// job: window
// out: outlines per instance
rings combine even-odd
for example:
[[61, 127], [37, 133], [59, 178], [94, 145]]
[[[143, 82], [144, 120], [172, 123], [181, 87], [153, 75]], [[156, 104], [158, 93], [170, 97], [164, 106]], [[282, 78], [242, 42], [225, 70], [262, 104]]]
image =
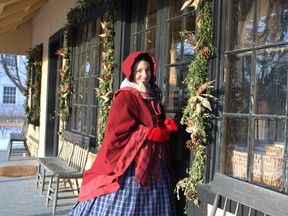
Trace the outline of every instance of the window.
[[186, 9], [183, 13], [180, 10], [182, 6], [182, 1], [169, 0], [168, 18], [166, 22], [168, 34], [167, 35], [166, 47], [165, 54], [166, 52], [165, 64], [165, 76], [163, 85], [163, 89], [165, 89], [165, 103], [166, 109], [172, 111], [180, 113], [182, 112], [182, 107], [186, 102], [187, 96], [185, 87], [182, 83], [187, 73], [188, 69], [187, 67], [194, 58], [194, 51], [192, 46], [188, 44], [186, 39], [179, 34], [185, 30], [195, 32], [195, 18], [190, 9]]
[[99, 105], [96, 96], [95, 88], [98, 87], [98, 79], [103, 70], [101, 62], [102, 60], [101, 43], [100, 45], [101, 24], [103, 17], [99, 17], [96, 19], [90, 20], [88, 23], [82, 26], [78, 27], [77, 32], [76, 46], [74, 48], [73, 72], [74, 82], [74, 89], [75, 91], [73, 95], [72, 102], [71, 129], [80, 133], [91, 136], [96, 137], [98, 125], [97, 127], [98, 121]]
[[16, 102], [16, 87], [4, 87], [3, 94], [3, 104], [15, 104]]
[[136, 49], [134, 50], [147, 50], [152, 53], [155, 54], [156, 34], [156, 19], [157, 15], [158, 1], [149, 1], [149, 2], [141, 0], [142, 1], [136, 1], [136, 10], [134, 11], [137, 11], [136, 17], [137, 23], [136, 21], [136, 26], [134, 34], [134, 45]]
[[227, 38], [226, 43], [224, 85], [225, 90], [222, 134], [223, 138], [225, 159], [222, 169], [226, 174], [280, 191], [287, 191], [286, 164], [284, 153], [287, 147], [288, 118], [287, 114], [288, 100], [287, 94], [288, 50], [288, 2], [280, 0], [271, 1], [267, 0], [243, 0], [235, 0], [227, 2]]
[[[167, 18], [165, 24], [167, 31], [167, 38], [164, 45], [165, 49], [165, 64], [162, 85], [161, 87], [163, 91], [164, 101], [164, 105], [167, 112], [166, 115], [176, 118], [181, 119], [183, 107], [187, 104], [187, 91], [186, 87], [183, 83], [188, 71], [188, 66], [194, 57], [194, 53], [193, 48], [179, 33], [185, 30], [195, 32], [195, 25], [196, 21], [191, 7], [182, 11], [180, 11], [184, 1], [169, 0], [169, 7], [167, 13]], [[190, 138], [184, 127], [179, 131], [177, 139], [179, 142], [176, 148], [176, 154], [179, 159], [190, 161], [190, 152], [186, 146], [186, 141], [190, 139]]]
[[16, 65], [16, 60], [17, 56], [15, 55], [5, 55], [5, 59], [7, 66], [10, 66], [15, 67]]
[[[164, 0], [160, 1], [135, 1], [135, 5], [137, 13], [135, 16], [135, 25], [132, 29], [133, 33], [133, 50], [146, 50], [154, 54], [158, 61], [158, 72], [157, 77], [159, 85], [163, 92], [163, 101], [165, 108], [167, 117], [171, 117], [181, 119], [181, 115], [183, 107], [186, 103], [187, 96], [185, 87], [182, 83], [188, 70], [188, 65], [194, 57], [193, 47], [187, 43], [184, 38], [180, 36], [180, 32], [186, 30], [195, 31], [195, 18], [192, 12], [193, 8], [189, 8], [184, 11], [180, 11], [184, 1], [179, 0]], [[178, 133], [177, 141], [179, 141], [176, 148], [175, 157], [189, 161], [190, 159], [190, 153], [186, 146], [185, 142], [189, 139], [188, 134], [183, 130]], [[170, 5], [164, 9], [166, 10], [159, 10], [162, 5]], [[162, 19], [155, 19], [158, 17], [162, 17]], [[162, 65], [160, 59], [163, 60]]]

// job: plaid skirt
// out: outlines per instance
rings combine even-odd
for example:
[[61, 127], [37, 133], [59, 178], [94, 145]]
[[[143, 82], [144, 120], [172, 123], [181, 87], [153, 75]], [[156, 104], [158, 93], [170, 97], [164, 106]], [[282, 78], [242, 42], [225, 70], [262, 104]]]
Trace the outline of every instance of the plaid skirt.
[[107, 194], [82, 202], [77, 202], [74, 206], [68, 216], [94, 216], [119, 216], [123, 215], [138, 216], [175, 216], [175, 202], [171, 185], [169, 174], [167, 169], [161, 160], [159, 160], [162, 177], [161, 181], [156, 183], [151, 172], [151, 178], [150, 189], [143, 188], [136, 182], [134, 165], [132, 163], [122, 177], [122, 183], [120, 189], [114, 192]]

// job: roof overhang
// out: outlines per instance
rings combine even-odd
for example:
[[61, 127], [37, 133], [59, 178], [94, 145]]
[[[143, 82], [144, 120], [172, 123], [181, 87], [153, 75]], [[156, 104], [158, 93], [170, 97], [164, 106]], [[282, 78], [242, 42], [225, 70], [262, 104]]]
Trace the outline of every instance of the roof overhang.
[[42, 6], [47, 3], [48, 0], [0, 0], [0, 53], [26, 55], [28, 50], [31, 49], [32, 43], [32, 21], [33, 17], [37, 14]]

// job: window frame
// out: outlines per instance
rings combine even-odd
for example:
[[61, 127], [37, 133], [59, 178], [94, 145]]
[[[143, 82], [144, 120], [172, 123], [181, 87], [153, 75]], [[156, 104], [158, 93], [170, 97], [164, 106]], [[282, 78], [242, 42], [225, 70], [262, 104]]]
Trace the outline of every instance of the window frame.
[[16, 59], [17, 57], [15, 55], [5, 54], [5, 59], [7, 66], [14, 67], [16, 66]]
[[[258, 114], [256, 113], [251, 114], [226, 112], [223, 109], [225, 101], [225, 71], [226, 62], [225, 58], [230, 55], [237, 54], [246, 50], [250, 50], [255, 53], [259, 50], [274, 47], [279, 47], [284, 45], [288, 45], [288, 41], [284, 42], [274, 42], [270, 44], [264, 45], [256, 45], [252, 47], [241, 49], [230, 50], [226, 50], [226, 42], [229, 38], [227, 32], [228, 14], [228, 4], [227, 0], [217, 4], [218, 9], [216, 17], [221, 17], [217, 20], [219, 21], [215, 26], [217, 37], [216, 35], [217, 40], [215, 41], [216, 47], [219, 47], [219, 56], [218, 60], [214, 61], [211, 68], [211, 76], [216, 78], [217, 82], [215, 87], [218, 89], [223, 89], [224, 91], [218, 94], [219, 103], [222, 108], [218, 108], [219, 116], [219, 121], [215, 121], [215, 131], [216, 145], [213, 151], [217, 152], [216, 153], [216, 158], [214, 166], [216, 172], [222, 173], [226, 175], [226, 168], [227, 164], [226, 160], [227, 156], [227, 147], [225, 143], [226, 142], [222, 129], [227, 127], [224, 121], [225, 118], [234, 118], [239, 117], [248, 119], [249, 125], [248, 140], [251, 140], [248, 143], [249, 154], [251, 155], [252, 147], [251, 141], [253, 137], [251, 133], [253, 132], [252, 123], [254, 118], [264, 118], [278, 120], [284, 120], [287, 127], [288, 121], [287, 114], [283, 116], [281, 115]], [[246, 181], [252, 184], [256, 184], [261, 187], [270, 189], [275, 191], [275, 188], [272, 188], [268, 185], [258, 184], [250, 178], [252, 175], [251, 171], [252, 161], [251, 156], [248, 156], [247, 172], [247, 176]], [[287, 182], [287, 179], [285, 179], [287, 166], [285, 158], [286, 153], [284, 153], [283, 160], [284, 158], [283, 174], [282, 181], [283, 179], [283, 184], [280, 191], [286, 193], [285, 190]], [[256, 64], [254, 61], [252, 67], [253, 68], [251, 77], [255, 75], [255, 70]], [[287, 137], [284, 143], [284, 152], [286, 152], [287, 144]], [[250, 92], [250, 97], [253, 96], [253, 91]], [[256, 54], [254, 54], [251, 56], [256, 59]], [[256, 34], [256, 28], [254, 28], [254, 34]], [[246, 180], [240, 178], [238, 180]], [[220, 16], [219, 14], [225, 14]], [[287, 104], [287, 98], [286, 101]]]
[[[6, 105], [16, 105], [17, 92], [17, 88], [13, 86], [3, 86], [3, 98], [2, 96], [3, 104]], [[14, 93], [16, 94], [11, 94]], [[11, 101], [13, 102], [10, 102]]]
[[[97, 36], [101, 40], [99, 35], [95, 28], [96, 23], [100, 25], [96, 26], [102, 31], [101, 24], [96, 22], [99, 18], [102, 19], [106, 12], [104, 5], [100, 5], [97, 9], [87, 16], [87, 19], [79, 24], [73, 28], [74, 35], [77, 35], [73, 38], [72, 47], [72, 51], [71, 68], [72, 74], [74, 81], [74, 86], [73, 88], [79, 90], [75, 86], [75, 77], [77, 73], [77, 68], [79, 65], [79, 57], [82, 51], [77, 52], [76, 47], [78, 42], [77, 41], [81, 35], [84, 27], [92, 23], [92, 34], [90, 40], [90, 47], [88, 50], [91, 62], [89, 71], [90, 75], [83, 78], [88, 79], [88, 87], [89, 88], [86, 100], [83, 100], [84, 102], [80, 104], [75, 103], [75, 95], [70, 99], [69, 103], [71, 107], [71, 113], [70, 117], [68, 121], [67, 130], [81, 135], [90, 137], [91, 145], [91, 149], [93, 152], [93, 147], [96, 147], [97, 143], [97, 133], [99, 128], [98, 124], [99, 108], [98, 100], [96, 98], [96, 93], [95, 88], [97, 88], [100, 82], [93, 83], [91, 77], [97, 78], [101, 76], [101, 71], [97, 72], [96, 70], [100, 70], [101, 65], [102, 67], [101, 61], [98, 62], [100, 66], [98, 69], [94, 68], [95, 64], [94, 57], [95, 41]], [[81, 130], [77, 130], [73, 125], [73, 121], [75, 121], [74, 110], [79, 104], [83, 107], [87, 107], [86, 116], [85, 120], [87, 127], [85, 131]], [[94, 120], [91, 121], [92, 117], [92, 107], [97, 108], [96, 114], [96, 118], [93, 118]], [[89, 123], [93, 121], [95, 122], [94, 134], [90, 133], [92, 129], [91, 128], [91, 123]], [[102, 51], [102, 44], [97, 44], [101, 48], [97, 50], [99, 55]], [[82, 78], [77, 78], [76, 82], [81, 79]], [[92, 104], [94, 100], [95, 104]], [[86, 105], [85, 101], [88, 102]], [[93, 73], [90, 72], [93, 71]], [[94, 99], [91, 98], [94, 97]]]

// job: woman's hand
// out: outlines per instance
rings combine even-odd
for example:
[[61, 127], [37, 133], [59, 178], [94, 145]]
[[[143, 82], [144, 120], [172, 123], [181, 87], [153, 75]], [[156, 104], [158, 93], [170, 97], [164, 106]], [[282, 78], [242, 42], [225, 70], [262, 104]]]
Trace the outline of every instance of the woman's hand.
[[173, 132], [177, 132], [179, 130], [178, 123], [175, 119], [171, 118], [167, 118], [166, 120], [165, 118], [164, 124], [166, 128], [172, 132], [173, 130]]
[[168, 142], [170, 138], [170, 134], [171, 134], [170, 130], [163, 128], [157, 127], [155, 127], [151, 129], [148, 134], [147, 139], [151, 141], [159, 142], [160, 143], [164, 142]]

